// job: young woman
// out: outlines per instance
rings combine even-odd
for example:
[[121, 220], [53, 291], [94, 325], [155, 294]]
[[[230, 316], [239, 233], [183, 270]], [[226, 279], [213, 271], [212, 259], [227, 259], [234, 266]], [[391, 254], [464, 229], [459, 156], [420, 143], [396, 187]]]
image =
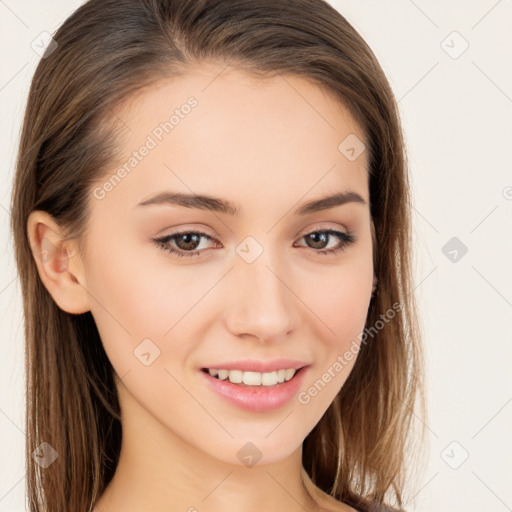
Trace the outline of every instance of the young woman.
[[422, 360], [411, 280], [409, 184], [399, 117], [393, 93], [372, 51], [342, 15], [322, 0], [89, 0], [57, 30], [33, 77], [23, 128], [12, 200], [12, 226], [24, 304], [27, 365], [27, 481], [30, 512], [255, 511], [374, 511], [405, 507], [406, 459], [414, 403], [422, 404]]

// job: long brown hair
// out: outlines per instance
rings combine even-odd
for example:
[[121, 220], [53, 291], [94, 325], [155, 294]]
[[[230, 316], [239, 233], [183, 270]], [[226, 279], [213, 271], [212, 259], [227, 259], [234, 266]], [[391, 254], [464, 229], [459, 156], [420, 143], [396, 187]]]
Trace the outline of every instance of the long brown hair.
[[[292, 73], [307, 78], [336, 96], [349, 110], [366, 135], [369, 164], [370, 209], [374, 224], [374, 268], [379, 284], [370, 304], [366, 325], [368, 331], [352, 371], [338, 395], [303, 444], [303, 465], [315, 484], [339, 500], [355, 506], [392, 501], [403, 506], [407, 449], [411, 438], [413, 413], [418, 402], [425, 411], [425, 399], [420, 387], [423, 381], [423, 358], [411, 276], [411, 204], [406, 157], [398, 109], [390, 86], [370, 47], [340, 13], [323, 0], [90, 0], [73, 13], [53, 36], [58, 46], [51, 47], [40, 61], [31, 84], [20, 143], [12, 200], [12, 227], [24, 306], [26, 349], [27, 488], [30, 512], [89, 512], [110, 481], [116, 469], [121, 445], [121, 422], [113, 369], [106, 355], [91, 312], [73, 316], [59, 309], [39, 277], [27, 234], [27, 218], [33, 210], [45, 210], [62, 226], [68, 239], [81, 239], [89, 217], [91, 186], [107, 172], [115, 154], [115, 110], [125, 99], [156, 81], [185, 73], [188, 64], [209, 61], [228, 63], [259, 76]], [[58, 460], [45, 470], [30, 455], [44, 441], [58, 453]], [[400, 309], [391, 321], [382, 322], [383, 312]]]

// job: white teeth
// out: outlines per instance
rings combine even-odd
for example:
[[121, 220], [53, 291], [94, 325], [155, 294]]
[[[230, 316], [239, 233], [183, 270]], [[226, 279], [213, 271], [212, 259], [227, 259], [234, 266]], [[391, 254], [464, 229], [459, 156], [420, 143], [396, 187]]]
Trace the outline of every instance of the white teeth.
[[241, 383], [243, 380], [243, 372], [239, 370], [230, 370], [229, 373], [228, 377], [230, 381], [231, 382], [237, 384]]
[[296, 370], [294, 369], [289, 369], [285, 370], [285, 380], [287, 381], [291, 379], [295, 373]]
[[240, 370], [208, 369], [208, 373], [213, 377], [217, 377], [221, 380], [225, 380], [228, 379], [231, 383], [240, 384], [242, 383], [249, 386], [271, 386], [288, 381], [294, 376], [297, 371], [296, 369], [281, 369], [276, 371], [263, 373], [248, 371], [244, 372]]
[[[260, 386], [262, 381], [262, 374], [258, 372], [254, 372], [246, 371], [248, 372], [243, 372], [243, 383], [247, 385]], [[230, 381], [231, 379], [231, 373], [233, 372], [230, 372]]]
[[275, 372], [265, 373], [261, 374], [261, 384], [265, 386], [270, 386], [274, 385], [279, 382], [278, 381], [277, 376], [277, 371], [273, 371]]

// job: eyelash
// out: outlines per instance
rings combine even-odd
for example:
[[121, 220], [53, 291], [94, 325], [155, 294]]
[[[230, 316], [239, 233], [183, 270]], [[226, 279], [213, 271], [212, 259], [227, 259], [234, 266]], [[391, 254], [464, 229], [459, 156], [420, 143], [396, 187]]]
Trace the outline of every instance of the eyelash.
[[[159, 248], [178, 257], [190, 257], [199, 255], [205, 250], [197, 251], [189, 251], [181, 252], [173, 248], [169, 245], [169, 241], [173, 240], [182, 235], [198, 235], [206, 238], [209, 240], [215, 240], [205, 233], [196, 231], [183, 231], [173, 233], [164, 237], [158, 238], [153, 240]], [[346, 232], [330, 229], [319, 229], [321, 230], [312, 231], [302, 236], [301, 239], [313, 234], [322, 234], [333, 235], [339, 238], [341, 241], [340, 245], [334, 249], [321, 249], [317, 250], [313, 249], [318, 255], [324, 255], [333, 254], [343, 250], [348, 246], [356, 241], [356, 237], [350, 232]]]

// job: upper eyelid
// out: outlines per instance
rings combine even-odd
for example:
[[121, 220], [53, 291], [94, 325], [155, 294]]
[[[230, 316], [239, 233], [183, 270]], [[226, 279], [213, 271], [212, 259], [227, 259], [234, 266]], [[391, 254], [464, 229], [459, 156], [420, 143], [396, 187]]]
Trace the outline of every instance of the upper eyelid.
[[[177, 236], [181, 234], [187, 234], [192, 233], [201, 235], [219, 241], [218, 237], [216, 235], [210, 234], [206, 231], [203, 231], [202, 228], [186, 228], [184, 229], [180, 229], [158, 237], [159, 239], [163, 238], [167, 238], [173, 236]], [[315, 232], [322, 231], [340, 231], [349, 234], [353, 231], [344, 226], [330, 226], [323, 224], [318, 227], [312, 228], [305, 231], [300, 231], [295, 236], [300, 236], [302, 237]], [[302, 232], [302, 235], [299, 234]]]

